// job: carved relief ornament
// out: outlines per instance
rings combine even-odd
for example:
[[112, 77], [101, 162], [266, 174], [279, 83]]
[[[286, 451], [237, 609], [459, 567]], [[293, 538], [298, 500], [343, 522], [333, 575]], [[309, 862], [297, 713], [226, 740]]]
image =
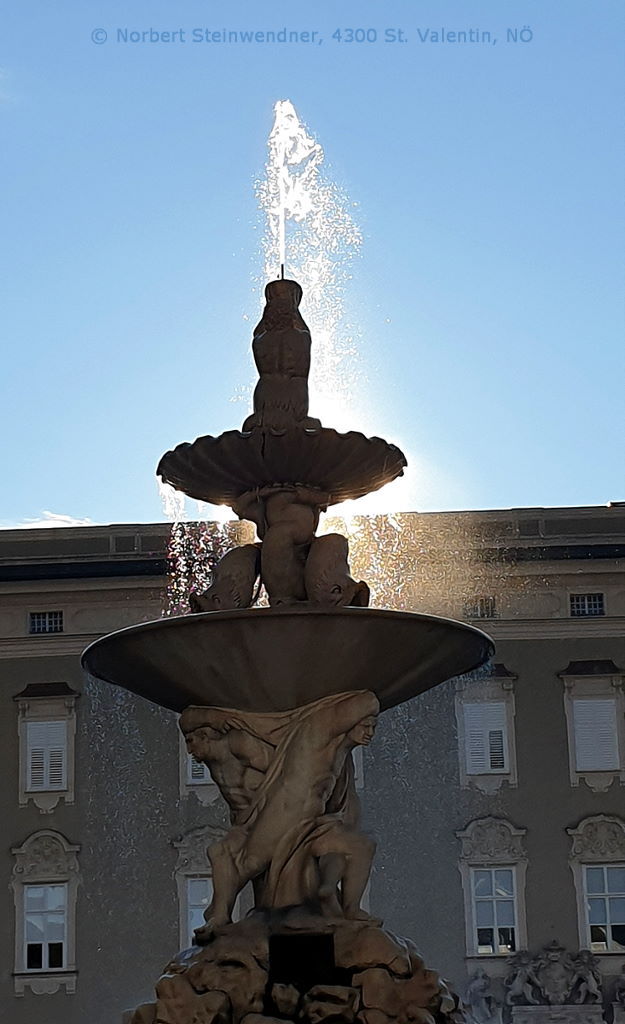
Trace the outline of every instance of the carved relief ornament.
[[57, 880], [66, 881], [70, 876], [78, 874], [78, 860], [76, 856], [81, 846], [69, 843], [60, 833], [49, 830], [41, 830], [27, 838], [20, 847], [12, 848], [12, 853], [16, 858], [13, 870], [14, 879], [22, 883], [37, 881], [53, 882]]
[[567, 832], [572, 839], [571, 860], [595, 861], [600, 862], [625, 860], [625, 821], [617, 817], [600, 814], [586, 818], [575, 828], [568, 828]]
[[223, 827], [212, 825], [206, 825], [188, 832], [177, 841], [173, 843], [178, 852], [178, 858], [174, 872], [188, 875], [195, 874], [205, 874], [210, 870], [210, 866], [207, 855], [207, 847], [218, 840], [223, 838], [227, 830]]
[[515, 828], [509, 821], [492, 817], [487, 817], [471, 822], [465, 830], [455, 833], [462, 843], [461, 859], [472, 864], [504, 862], [519, 862], [527, 859], [522, 842], [527, 830]]

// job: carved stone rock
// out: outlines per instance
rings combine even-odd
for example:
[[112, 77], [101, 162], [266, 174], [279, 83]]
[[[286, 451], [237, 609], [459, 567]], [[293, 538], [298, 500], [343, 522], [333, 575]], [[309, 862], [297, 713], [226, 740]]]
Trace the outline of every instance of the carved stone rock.
[[143, 1003], [133, 1011], [128, 1011], [123, 1015], [122, 1024], [155, 1024], [156, 1018], [156, 1003]]
[[315, 985], [304, 994], [299, 1013], [299, 1018], [309, 1024], [322, 1024], [322, 1022], [336, 1021], [345, 1024], [353, 1024], [359, 1004], [359, 990], [353, 987], [338, 985]]
[[[160, 1024], [267, 1024], [278, 1019], [320, 1024], [331, 1021], [352, 1024], [356, 1020], [376, 1024], [429, 1024], [451, 1022], [458, 1003], [436, 973], [427, 969], [409, 941], [398, 939], [371, 921], [329, 920], [301, 907], [268, 914], [257, 912], [241, 922], [224, 926], [208, 945], [185, 951], [169, 964], [157, 985], [156, 1011], [147, 1005], [136, 1012], [146, 1013], [145, 1024]], [[271, 974], [285, 967], [272, 961], [272, 936], [285, 937], [288, 946], [301, 935], [326, 938], [334, 952], [330, 969], [336, 980], [328, 980], [328, 974], [317, 983], [295, 979], [295, 983], [271, 984]], [[140, 1016], [131, 1024], [144, 1024]], [[269, 1005], [276, 1007], [273, 1017]], [[316, 971], [314, 962], [309, 971]]]

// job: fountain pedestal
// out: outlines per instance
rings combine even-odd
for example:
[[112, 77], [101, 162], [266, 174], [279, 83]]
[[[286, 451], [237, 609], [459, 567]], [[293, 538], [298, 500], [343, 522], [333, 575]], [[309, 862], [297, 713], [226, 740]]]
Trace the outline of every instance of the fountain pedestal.
[[354, 1022], [356, 1018], [372, 1021], [434, 1021], [432, 1014], [447, 1014], [454, 1009], [454, 1000], [437, 974], [428, 969], [412, 944], [383, 930], [376, 921], [331, 920], [304, 906], [286, 910], [254, 914], [244, 921], [227, 926], [216, 935], [210, 945], [181, 953], [169, 964], [156, 986], [157, 1002], [143, 1005], [129, 1019], [130, 1024], [212, 1024], [215, 1020], [262, 1024], [277, 1020], [296, 1020], [316, 1024], [325, 1020]]

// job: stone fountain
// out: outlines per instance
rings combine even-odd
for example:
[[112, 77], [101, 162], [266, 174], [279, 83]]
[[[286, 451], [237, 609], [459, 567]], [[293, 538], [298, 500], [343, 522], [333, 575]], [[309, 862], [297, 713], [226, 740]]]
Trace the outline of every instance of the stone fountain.
[[[435, 971], [429, 970], [410, 940], [394, 936], [361, 907], [375, 844], [360, 831], [352, 751], [372, 740], [378, 714], [454, 676], [480, 666], [493, 652], [491, 640], [476, 628], [438, 617], [369, 608], [369, 587], [350, 576], [347, 539], [339, 534], [316, 535], [320, 514], [331, 505], [365, 495], [401, 475], [407, 462], [398, 447], [357, 432], [338, 433], [308, 415], [311, 336], [298, 308], [303, 294], [297, 282], [281, 279], [267, 285], [265, 310], [254, 332], [253, 351], [259, 374], [252, 413], [239, 430], [200, 438], [164, 454], [157, 471], [163, 481], [199, 500], [226, 505], [256, 526], [258, 541], [229, 550], [217, 565], [209, 589], [190, 598], [192, 614], [123, 629], [92, 644], [83, 655], [83, 666], [92, 676], [123, 687], [177, 713], [190, 753], [208, 766], [230, 810], [231, 830], [207, 849], [215, 894], [193, 946], [173, 957], [156, 985], [156, 1001], [135, 1010], [131, 1024], [276, 1024], [281, 1021], [381, 1024], [429, 1024], [462, 1019], [456, 1000]], [[242, 922], [231, 921], [236, 899], [248, 882], [253, 886], [254, 908]], [[270, 606], [253, 607], [262, 584]]]

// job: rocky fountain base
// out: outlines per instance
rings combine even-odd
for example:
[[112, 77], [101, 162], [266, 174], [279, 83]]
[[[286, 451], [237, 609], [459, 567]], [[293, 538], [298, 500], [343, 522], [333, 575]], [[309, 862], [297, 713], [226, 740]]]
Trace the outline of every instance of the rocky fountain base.
[[[266, 287], [267, 305], [254, 333], [253, 350], [259, 373], [252, 412], [240, 430], [182, 445], [163, 457], [158, 470], [164, 481], [197, 498], [226, 505], [256, 525], [259, 541], [230, 550], [217, 565], [207, 592], [190, 595], [191, 615], [130, 628], [100, 639], [85, 652], [82, 663], [90, 674], [181, 713], [180, 722], [190, 753], [208, 767], [230, 810], [230, 831], [207, 849], [206, 869], [212, 876], [214, 895], [193, 947], [174, 958], [156, 985], [157, 1001], [137, 1009], [129, 1019], [135, 1024], [269, 1024], [273, 1021], [427, 1024], [458, 1019], [456, 1002], [436, 973], [428, 970], [412, 944], [386, 931], [361, 908], [375, 846], [360, 830], [352, 750], [372, 741], [378, 714], [449, 678], [480, 666], [494, 650], [488, 636], [469, 626], [435, 617], [368, 608], [369, 586], [350, 577], [347, 539], [339, 534], [316, 536], [320, 515], [329, 505], [376, 490], [402, 473], [406, 458], [394, 445], [353, 432], [341, 436], [308, 415], [308, 378], [311, 338], [299, 311], [300, 287], [282, 279]], [[232, 913], [239, 893], [251, 882], [256, 908], [245, 921], [232, 923]], [[252, 608], [262, 584], [271, 607]]]
[[264, 913], [256, 912], [240, 923], [227, 925], [216, 933], [210, 945], [181, 952], [166, 968], [156, 987], [157, 1001], [138, 1008], [128, 1019], [131, 1024], [241, 1024], [272, 1024], [276, 1021], [304, 1021], [311, 1024], [334, 1020], [352, 1024], [356, 1019], [371, 1024], [385, 1024], [389, 1022], [424, 1024], [454, 1020], [457, 1002], [438, 975], [427, 968], [413, 945], [388, 933], [374, 919], [355, 921], [327, 917], [312, 907], [302, 906]]

